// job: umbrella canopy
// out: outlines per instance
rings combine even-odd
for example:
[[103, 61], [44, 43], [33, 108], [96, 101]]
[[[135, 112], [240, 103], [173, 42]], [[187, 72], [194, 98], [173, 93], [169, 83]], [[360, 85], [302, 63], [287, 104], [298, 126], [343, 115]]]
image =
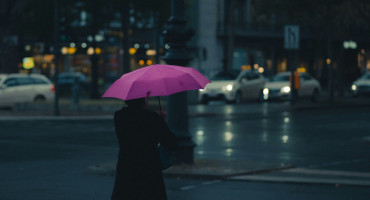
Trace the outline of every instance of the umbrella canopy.
[[165, 96], [184, 91], [198, 89], [203, 89], [210, 81], [199, 72], [193, 68], [170, 65], [160, 65], [159, 64], [145, 67], [125, 74], [119, 79], [114, 82], [101, 97], [110, 97], [127, 100], [151, 96]]

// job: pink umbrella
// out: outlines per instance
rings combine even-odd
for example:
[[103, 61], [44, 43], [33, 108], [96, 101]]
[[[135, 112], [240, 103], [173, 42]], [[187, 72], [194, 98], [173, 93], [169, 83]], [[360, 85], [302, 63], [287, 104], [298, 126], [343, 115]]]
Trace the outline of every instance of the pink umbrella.
[[153, 65], [142, 68], [123, 75], [120, 79], [116, 80], [107, 90], [102, 97], [110, 97], [127, 100], [152, 96], [166, 96], [183, 91], [199, 89], [203, 89], [210, 81], [199, 72], [193, 68], [170, 65], [164, 65], [156, 64], [158, 65]]

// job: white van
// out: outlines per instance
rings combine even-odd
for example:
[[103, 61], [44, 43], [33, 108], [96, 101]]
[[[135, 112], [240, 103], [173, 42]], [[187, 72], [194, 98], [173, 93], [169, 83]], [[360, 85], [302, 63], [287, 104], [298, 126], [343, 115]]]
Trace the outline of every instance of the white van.
[[7, 107], [12, 106], [16, 103], [20, 103], [50, 100], [54, 98], [55, 89], [53, 84], [48, 78], [43, 75], [37, 74], [0, 74], [0, 107]]

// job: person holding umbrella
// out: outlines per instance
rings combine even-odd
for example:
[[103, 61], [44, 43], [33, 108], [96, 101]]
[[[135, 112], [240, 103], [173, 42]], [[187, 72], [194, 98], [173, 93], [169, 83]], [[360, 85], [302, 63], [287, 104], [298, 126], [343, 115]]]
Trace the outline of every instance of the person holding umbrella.
[[165, 96], [184, 91], [196, 89], [203, 89], [210, 81], [196, 70], [192, 68], [169, 65], [151, 65], [126, 74], [112, 84], [103, 95], [103, 97], [111, 97], [125, 100], [127, 106], [115, 112], [114, 117], [115, 128], [119, 146], [119, 152], [116, 170], [116, 177], [111, 200], [131, 199], [140, 200], [166, 200], [167, 198], [162, 171], [169, 164], [163, 161], [158, 144], [162, 147], [173, 150], [177, 147], [177, 140], [175, 135], [171, 132], [166, 123], [162, 112], [159, 112], [162, 116], [146, 108], [146, 101], [149, 96]]
[[127, 106], [115, 112], [114, 117], [115, 129], [119, 144], [119, 151], [118, 160], [116, 168], [116, 177], [111, 200], [132, 199], [143, 199], [163, 200], [167, 199], [165, 187], [163, 179], [162, 170], [158, 149], [158, 142], [162, 146], [166, 147], [172, 150], [176, 148], [177, 143], [176, 138], [167, 126], [163, 118], [153, 111], [145, 109], [146, 99], [144, 98], [125, 100]]

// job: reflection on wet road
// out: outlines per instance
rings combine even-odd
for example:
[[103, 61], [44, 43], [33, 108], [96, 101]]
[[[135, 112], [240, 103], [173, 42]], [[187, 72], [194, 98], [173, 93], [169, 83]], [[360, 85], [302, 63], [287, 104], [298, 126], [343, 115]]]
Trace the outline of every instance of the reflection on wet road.
[[368, 172], [370, 160], [368, 156], [370, 149], [368, 144], [361, 139], [370, 136], [369, 131], [370, 125], [367, 120], [370, 116], [370, 108], [320, 109], [291, 109], [288, 104], [283, 103], [267, 104], [259, 104], [232, 105], [225, 105], [219, 104], [206, 106], [202, 105], [195, 105], [190, 107], [189, 112], [198, 112], [203, 114], [190, 118], [190, 131], [197, 146], [195, 150], [195, 158], [236, 159], [285, 164], [291, 164], [299, 166], [340, 168], [344, 167]]

